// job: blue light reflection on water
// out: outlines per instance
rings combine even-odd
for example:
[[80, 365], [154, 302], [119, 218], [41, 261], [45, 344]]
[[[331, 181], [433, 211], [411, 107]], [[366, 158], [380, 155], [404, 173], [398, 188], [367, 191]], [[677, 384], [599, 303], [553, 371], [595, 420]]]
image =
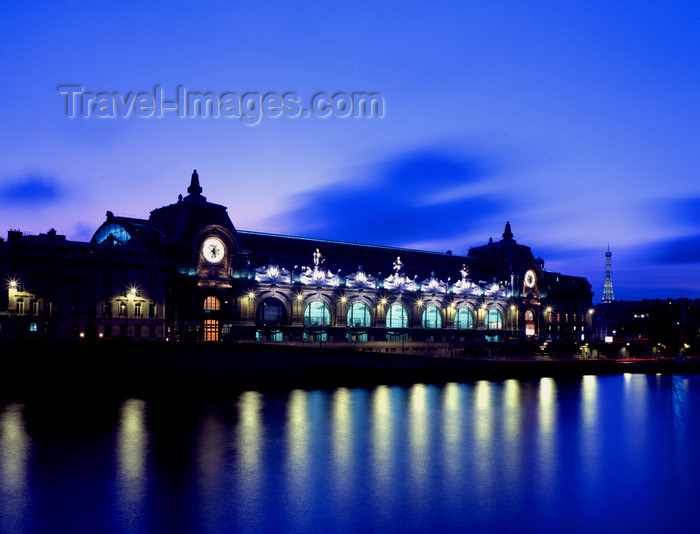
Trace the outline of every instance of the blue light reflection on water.
[[229, 532], [425, 531], [464, 530], [498, 532], [522, 530], [587, 532], [640, 531], [696, 528], [695, 507], [700, 494], [700, 375], [621, 375], [563, 381], [551, 379], [392, 387], [275, 393], [243, 392], [228, 402], [201, 402], [183, 398], [176, 404], [130, 398], [116, 404], [91, 402], [6, 404], [0, 410], [0, 529], [4, 532], [37, 531], [161, 532], [166, 531]]

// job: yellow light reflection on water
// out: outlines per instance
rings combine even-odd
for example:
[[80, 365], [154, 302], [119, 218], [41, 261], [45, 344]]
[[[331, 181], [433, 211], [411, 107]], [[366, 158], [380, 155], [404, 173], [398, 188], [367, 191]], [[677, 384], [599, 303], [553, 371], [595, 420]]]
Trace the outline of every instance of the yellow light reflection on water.
[[538, 461], [540, 472], [540, 487], [547, 495], [554, 491], [553, 478], [557, 463], [556, 406], [556, 381], [550, 377], [544, 377], [539, 380], [538, 405]]
[[514, 441], [519, 437], [521, 429], [521, 412], [520, 385], [518, 381], [514, 379], [509, 379], [504, 382], [504, 397], [505, 415], [504, 413], [505, 434], [508, 441]]
[[475, 483], [482, 498], [487, 498], [492, 488], [494, 462], [497, 461], [497, 456], [493, 454], [494, 416], [492, 401], [492, 392], [493, 384], [485, 380], [477, 382], [474, 387], [473, 394], [474, 409], [472, 414], [473, 420], [473, 453]]
[[548, 435], [552, 433], [556, 420], [556, 413], [555, 409], [556, 397], [556, 384], [553, 378], [549, 377], [540, 378], [539, 399], [539, 410], [538, 415], [540, 427], [540, 433], [543, 435]]
[[[233, 433], [233, 442], [236, 453], [236, 458], [238, 494], [242, 507], [250, 517], [257, 517], [264, 512], [261, 506], [261, 496], [264, 490], [263, 475], [264, 471], [262, 453], [264, 440], [263, 407], [263, 397], [261, 393], [254, 391], [247, 391], [240, 394], [236, 407], [238, 416], [238, 420]], [[213, 431], [213, 436], [205, 438], [207, 442], [205, 453], [212, 455], [209, 461], [209, 467], [213, 470], [221, 468], [224, 476], [226, 471], [226, 465], [219, 465], [219, 461], [224, 463], [225, 439], [219, 439], [220, 424], [218, 420], [212, 419], [206, 426], [205, 431]], [[220, 480], [219, 473], [211, 471], [212, 484], [217, 489]], [[205, 500], [205, 509], [213, 516], [221, 511], [214, 509], [207, 509]], [[217, 518], [212, 516], [210, 524], [216, 524]], [[219, 446], [219, 450], [210, 450], [210, 448]], [[215, 495], [212, 490], [209, 496]]]
[[345, 472], [350, 468], [350, 464], [353, 441], [353, 434], [351, 404], [351, 392], [346, 388], [339, 388], [334, 393], [332, 399], [332, 440], [335, 463], [341, 472]]
[[261, 450], [263, 438], [262, 409], [262, 395], [254, 391], [247, 391], [240, 395], [238, 404], [239, 422], [236, 429], [235, 437], [240, 469], [246, 474], [246, 478], [251, 476], [255, 477], [260, 470]]
[[125, 401], [120, 408], [120, 415], [116, 439], [117, 475], [118, 498], [120, 509], [120, 519], [129, 525], [128, 530], [140, 530], [138, 522], [142, 517], [147, 484], [146, 470], [148, 439], [145, 422], [146, 403], [142, 400], [133, 398]]
[[428, 513], [421, 511], [426, 503], [425, 497], [429, 490], [433, 486], [435, 481], [430, 477], [429, 464], [431, 456], [430, 451], [430, 439], [428, 397], [428, 387], [424, 384], [415, 384], [409, 391], [408, 414], [408, 431], [409, 449], [408, 453], [409, 485], [412, 497], [411, 506], [419, 513]]
[[478, 443], [487, 447], [491, 440], [493, 433], [493, 426], [492, 416], [493, 418], [491, 395], [491, 383], [485, 380], [481, 380], [476, 383], [474, 397], [475, 395], [475, 436]]
[[146, 450], [148, 445], [145, 427], [145, 401], [137, 399], [129, 399], [121, 406], [119, 426], [117, 437], [117, 449], [119, 472], [120, 479], [128, 484], [139, 482], [143, 478], [146, 464]]
[[459, 385], [453, 382], [445, 385], [443, 392], [443, 439], [446, 445], [453, 446], [461, 440], [461, 418], [459, 417], [460, 403], [460, 392]]
[[24, 406], [17, 404], [9, 404], [0, 415], [0, 497], [0, 516], [0, 530], [10, 532], [14, 531], [19, 532], [24, 531], [22, 524], [28, 504], [27, 485], [27, 467], [31, 445], [31, 441], [25, 429], [24, 414]]
[[582, 402], [581, 406], [583, 423], [586, 428], [591, 429], [597, 425], [597, 411], [598, 407], [597, 403], [598, 385], [598, 378], [594, 375], [587, 375], [582, 377], [581, 388], [581, 392]]
[[443, 389], [442, 406], [442, 445], [443, 455], [442, 462], [445, 472], [444, 481], [448, 490], [448, 495], [453, 496], [459, 486], [462, 464], [460, 450], [460, 443], [462, 438], [461, 395], [460, 385], [456, 383], [447, 383]]
[[512, 379], [504, 381], [502, 390], [503, 402], [503, 432], [504, 436], [503, 449], [501, 455], [502, 461], [506, 468], [507, 484], [516, 484], [519, 471], [522, 465], [522, 449], [521, 444], [522, 414], [521, 385], [518, 380]]
[[395, 419], [392, 415], [391, 389], [383, 384], [374, 390], [371, 401], [372, 424], [371, 429], [371, 448], [373, 459], [374, 493], [387, 502], [392, 497], [388, 492], [393, 476], [392, 452], [393, 440], [393, 423]]
[[593, 486], [600, 475], [599, 464], [600, 460], [601, 438], [599, 428], [599, 378], [594, 375], [586, 375], [582, 377], [580, 392], [581, 396], [580, 409], [581, 416], [580, 435], [580, 455], [584, 480]]
[[427, 404], [427, 392], [425, 384], [415, 384], [411, 389], [409, 393], [409, 440], [410, 444], [414, 470], [421, 470], [424, 466], [424, 462], [429, 439], [426, 402]]
[[289, 496], [295, 501], [302, 501], [306, 492], [306, 486], [309, 473], [309, 467], [310, 425], [308, 413], [308, 407], [309, 401], [307, 392], [303, 390], [293, 390], [290, 394], [287, 407], [287, 422], [286, 426], [287, 444], [287, 461], [289, 488]]
[[348, 499], [352, 499], [352, 482], [355, 472], [355, 465], [353, 459], [353, 449], [355, 442], [352, 413], [353, 395], [360, 394], [357, 390], [353, 392], [347, 388], [341, 387], [334, 392], [331, 398], [331, 442], [333, 459], [332, 468], [333, 481], [332, 488], [336, 501], [341, 508]]

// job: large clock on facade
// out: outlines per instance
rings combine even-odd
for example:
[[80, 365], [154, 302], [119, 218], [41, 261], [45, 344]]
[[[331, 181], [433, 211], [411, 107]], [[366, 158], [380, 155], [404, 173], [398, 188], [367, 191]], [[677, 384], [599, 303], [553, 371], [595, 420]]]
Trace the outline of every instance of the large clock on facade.
[[525, 286], [529, 288], [533, 288], [535, 286], [536, 282], [536, 275], [534, 271], [530, 269], [525, 274], [525, 279], [524, 277], [525, 285]]
[[209, 237], [203, 241], [201, 252], [204, 258], [208, 263], [217, 264], [223, 260], [225, 253], [225, 246], [221, 239], [217, 237]]

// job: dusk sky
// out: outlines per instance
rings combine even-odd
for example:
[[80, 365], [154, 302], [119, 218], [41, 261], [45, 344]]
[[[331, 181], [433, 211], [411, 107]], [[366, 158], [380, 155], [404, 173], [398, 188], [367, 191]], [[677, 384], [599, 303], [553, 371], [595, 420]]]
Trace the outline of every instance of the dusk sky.
[[[0, 9], [0, 234], [14, 228], [37, 234], [53, 228], [70, 239], [89, 240], [110, 210], [119, 215], [147, 218], [152, 209], [175, 202], [186, 190], [193, 169], [197, 169], [206, 199], [226, 206], [237, 229], [465, 253], [470, 248], [499, 238], [509, 220], [516, 240], [543, 258], [547, 269], [588, 277], [598, 303], [602, 296], [606, 247], [612, 247], [615, 299], [700, 297], [700, 104], [700, 9], [696, 2], [481, 2], [382, 3], [290, 2], [106, 3], [5, 2]], [[166, 100], [174, 100], [181, 86], [189, 92], [297, 94], [304, 109], [316, 93], [380, 93], [384, 100], [384, 117], [262, 117], [254, 126], [234, 117], [180, 117], [173, 110], [161, 116], [67, 117], [67, 99], [58, 86], [78, 86], [90, 93], [113, 93], [127, 101], [129, 93], [150, 93], [159, 85]]]

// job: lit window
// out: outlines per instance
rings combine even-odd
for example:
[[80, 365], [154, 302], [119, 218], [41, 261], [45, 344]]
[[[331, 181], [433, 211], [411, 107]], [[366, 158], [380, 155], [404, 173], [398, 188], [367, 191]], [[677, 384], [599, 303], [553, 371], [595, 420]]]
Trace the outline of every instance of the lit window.
[[32, 332], [37, 332], [37, 323], [35, 322], [31, 322], [29, 326], [29, 331]]
[[386, 322], [386, 328], [408, 328], [408, 314], [406, 309], [403, 305], [398, 303], [393, 303], [390, 307], [387, 313]]
[[204, 302], [203, 310], [208, 312], [215, 311], [220, 311], [220, 302], [218, 298], [212, 296], [208, 296]]
[[442, 316], [439, 308], [435, 306], [427, 306], [423, 313], [422, 320], [422, 328], [442, 328]]
[[474, 324], [473, 313], [469, 308], [463, 307], [458, 310], [455, 316], [455, 329], [472, 329]]
[[347, 319], [347, 326], [353, 328], [363, 328], [371, 326], [371, 313], [368, 305], [362, 302], [354, 302], [348, 310]]
[[310, 302], [305, 309], [303, 321], [304, 326], [330, 326], [331, 319], [329, 306], [325, 302], [318, 300]]
[[503, 320], [501, 312], [495, 308], [490, 308], [486, 316], [486, 329], [502, 329], [503, 325]]
[[204, 321], [204, 341], [219, 341], [219, 333], [218, 320], [208, 319]]

